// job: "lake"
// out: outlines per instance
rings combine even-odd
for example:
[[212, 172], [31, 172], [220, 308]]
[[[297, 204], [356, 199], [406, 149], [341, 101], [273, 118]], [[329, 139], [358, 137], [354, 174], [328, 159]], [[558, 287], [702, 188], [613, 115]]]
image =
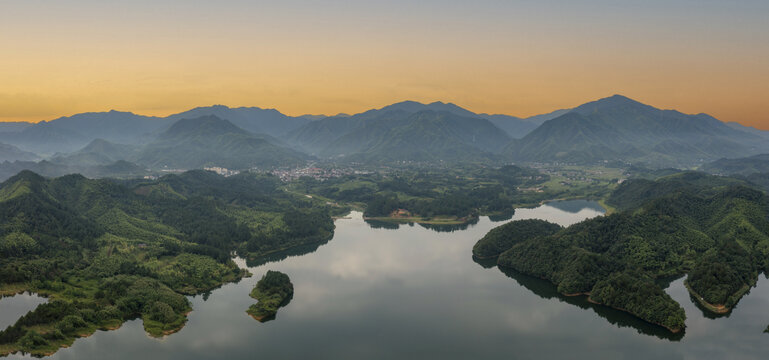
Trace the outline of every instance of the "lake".
[[[368, 225], [358, 212], [336, 221], [335, 237], [326, 244], [271, 258], [269, 262], [248, 268], [255, 276], [191, 299], [194, 308], [184, 329], [162, 340], [145, 336], [140, 320], [130, 321], [116, 331], [100, 331], [53, 355], [53, 359], [269, 359], [292, 358], [315, 359], [413, 359], [418, 358], [473, 359], [509, 358], [678, 359], [765, 358], [769, 351], [769, 334], [761, 333], [769, 323], [769, 281], [762, 276], [758, 284], [727, 317], [707, 317], [690, 299], [680, 279], [673, 279], [666, 291], [686, 308], [688, 329], [682, 334], [674, 335], [622, 312], [591, 304], [583, 297], [563, 297], [549, 283], [472, 260], [471, 246], [491, 229], [504, 223], [483, 218], [463, 229], [431, 229], [418, 225], [400, 225], [397, 229]], [[288, 273], [296, 289], [292, 301], [278, 312], [275, 320], [261, 324], [244, 313], [254, 301], [248, 294], [267, 269]], [[604, 213], [601, 207], [592, 201], [553, 202], [534, 209], [518, 209], [512, 219], [539, 218], [567, 225]]]
[[47, 302], [47, 299], [30, 293], [25, 292], [25, 293], [0, 298], [0, 329], [4, 329], [11, 325], [15, 324], [19, 318], [28, 312], [35, 309], [38, 305]]

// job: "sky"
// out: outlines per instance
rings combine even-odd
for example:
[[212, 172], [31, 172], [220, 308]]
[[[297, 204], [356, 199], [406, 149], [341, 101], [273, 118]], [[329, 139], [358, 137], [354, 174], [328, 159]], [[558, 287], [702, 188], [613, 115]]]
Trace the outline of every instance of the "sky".
[[452, 102], [477, 113], [500, 113], [523, 117], [571, 107], [617, 93], [657, 107], [691, 113], [708, 113], [724, 121], [732, 121], [769, 130], [769, 1], [655, 0], [621, 1], [596, 0], [354, 1], [328, 0], [324, 1], [72, 0], [66, 1], [0, 0], [0, 121], [39, 121], [82, 112], [116, 110], [162, 116], [196, 107], [215, 104], [275, 108], [288, 115], [354, 113], [404, 100]]

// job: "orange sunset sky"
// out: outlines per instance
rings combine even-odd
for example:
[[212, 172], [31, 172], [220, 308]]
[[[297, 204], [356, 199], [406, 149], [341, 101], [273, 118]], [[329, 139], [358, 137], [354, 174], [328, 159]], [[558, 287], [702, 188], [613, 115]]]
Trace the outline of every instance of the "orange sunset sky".
[[404, 100], [453, 102], [475, 112], [530, 116], [572, 106], [619, 93], [660, 108], [673, 108], [688, 113], [706, 112], [724, 121], [735, 121], [769, 131], [769, 1], [472, 1], [232, 1], [161, 0], [149, 1], [0, 1], [0, 121], [40, 121], [87, 111], [119, 110], [162, 116], [194, 107], [214, 104], [275, 108], [288, 115], [354, 113]]

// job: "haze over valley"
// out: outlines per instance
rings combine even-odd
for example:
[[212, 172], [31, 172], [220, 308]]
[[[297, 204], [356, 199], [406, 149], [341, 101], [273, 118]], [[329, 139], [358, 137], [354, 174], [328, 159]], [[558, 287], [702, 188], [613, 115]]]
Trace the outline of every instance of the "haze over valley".
[[319, 162], [387, 164], [403, 162], [418, 163], [457, 163], [478, 162], [488, 164], [521, 163], [559, 163], [583, 165], [616, 162], [656, 168], [673, 167], [692, 169], [722, 158], [732, 158], [769, 153], [769, 132], [722, 122], [705, 114], [689, 115], [673, 110], [660, 110], [620, 95], [615, 95], [570, 109], [525, 119], [504, 115], [477, 114], [450, 103], [437, 102], [428, 104], [406, 101], [352, 115], [289, 117], [273, 109], [247, 108], [230, 108], [220, 105], [198, 108], [163, 118], [149, 117], [124, 112], [84, 113], [40, 123], [1, 128], [0, 173], [4, 179], [23, 169], [33, 170], [49, 177], [81, 172], [94, 177], [147, 175], [170, 170], [178, 171], [216, 167], [234, 170], [267, 169]]
[[3, 3], [0, 18], [0, 154], [0, 358], [19, 359], [501, 359], [765, 359], [769, 348], [769, 125], [766, 97], [769, 90], [769, 2], [752, 0], [726, 2], [566, 0], [524, 2], [480, 0], [275, 2], [154, 0], [125, 2], [80, 0], [50, 2], [31, 0]]

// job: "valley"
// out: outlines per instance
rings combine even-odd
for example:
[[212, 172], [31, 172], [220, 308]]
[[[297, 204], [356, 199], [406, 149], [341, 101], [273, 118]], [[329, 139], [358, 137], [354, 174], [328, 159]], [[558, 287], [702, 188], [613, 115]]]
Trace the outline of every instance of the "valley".
[[769, 351], [769, 83], [769, 1], [495, 1], [231, 1], [5, 1], [0, 8], [0, 208], [0, 359], [103, 360], [309, 359], [313, 360], [480, 359], [765, 360]]
[[[589, 308], [613, 324], [671, 342], [686, 339], [693, 315], [686, 302], [668, 292], [665, 279], [674, 279], [704, 316], [728, 316], [750, 296], [769, 269], [769, 205], [763, 152], [769, 152], [763, 133], [726, 125], [710, 117], [659, 110], [618, 95], [530, 120], [508, 116], [476, 114], [452, 104], [403, 102], [353, 115], [291, 118], [271, 109], [204, 107], [161, 119], [117, 112], [84, 114], [35, 125], [5, 129], [11, 155], [18, 158], [0, 163], [0, 279], [0, 293], [8, 297], [27, 292], [46, 299], [0, 332], [0, 354], [48, 356], [77, 345], [85, 337], [139, 324], [148, 337], [174, 339], [188, 327], [201, 298], [268, 273], [271, 286], [251, 287], [255, 303], [243, 306], [255, 320], [272, 320], [280, 307], [280, 319], [264, 325], [280, 324], [310, 288], [291, 285], [294, 274], [271, 271], [285, 263], [302, 264], [304, 258], [335, 245], [339, 224], [358, 223], [361, 237], [418, 232], [422, 237], [459, 238], [465, 255], [452, 262], [497, 269], [524, 289], [579, 309]], [[368, 259], [359, 253], [347, 261], [386, 262], [410, 269], [397, 258]], [[377, 275], [357, 265], [353, 277]], [[43, 140], [53, 135], [71, 140], [60, 143]], [[408, 258], [405, 249], [384, 251]], [[136, 129], [126, 130], [124, 121], [135, 121]], [[427, 246], [421, 256], [431, 258]]]

